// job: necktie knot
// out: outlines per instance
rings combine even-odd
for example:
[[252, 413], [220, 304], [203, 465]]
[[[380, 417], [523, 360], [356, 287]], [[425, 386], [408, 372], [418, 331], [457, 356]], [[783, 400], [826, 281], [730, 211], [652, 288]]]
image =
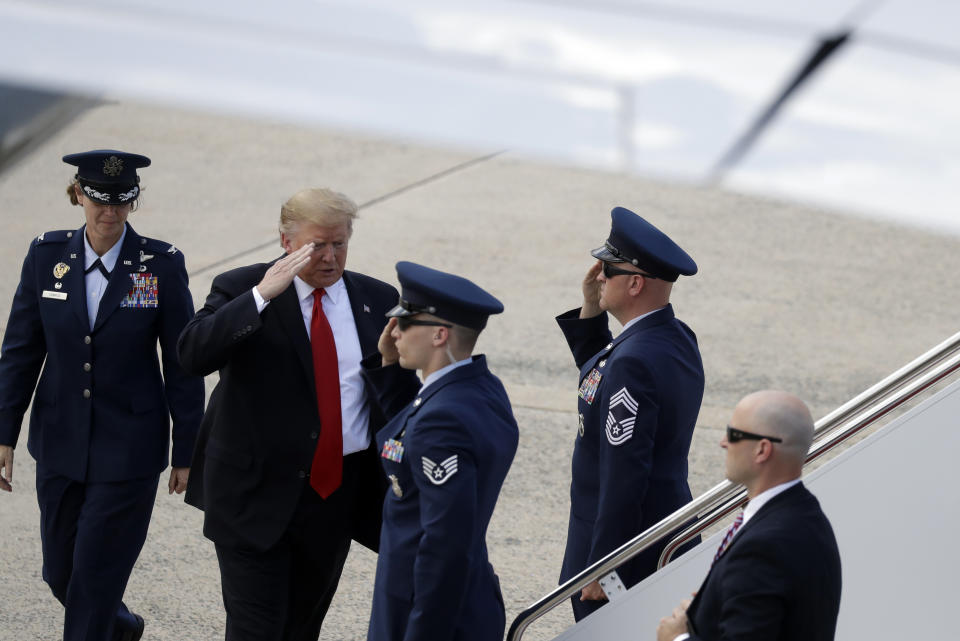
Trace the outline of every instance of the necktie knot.
[[90, 267], [86, 269], [84, 273], [88, 274], [97, 268], [100, 272], [105, 278], [109, 278], [110, 272], [106, 268], [99, 257], [90, 265]]
[[322, 298], [325, 293], [325, 288], [316, 288], [313, 290], [313, 294], [315, 302], [320, 302]]

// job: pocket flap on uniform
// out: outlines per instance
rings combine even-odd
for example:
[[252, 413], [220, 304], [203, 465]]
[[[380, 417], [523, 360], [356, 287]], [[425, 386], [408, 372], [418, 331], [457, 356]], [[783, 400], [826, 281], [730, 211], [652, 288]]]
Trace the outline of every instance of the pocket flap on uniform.
[[233, 450], [224, 446], [219, 442], [211, 438], [207, 442], [205, 451], [207, 457], [215, 459], [225, 464], [244, 470], [249, 470], [253, 462], [251, 455]]

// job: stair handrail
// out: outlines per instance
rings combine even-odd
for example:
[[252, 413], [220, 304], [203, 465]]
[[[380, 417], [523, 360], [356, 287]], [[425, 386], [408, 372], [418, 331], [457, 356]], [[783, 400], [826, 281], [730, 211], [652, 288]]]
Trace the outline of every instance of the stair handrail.
[[[661, 555], [658, 567], [662, 567], [682, 544], [744, 504], [747, 500], [746, 489], [741, 485], [725, 480], [586, 568], [520, 612], [511, 624], [506, 641], [519, 641], [528, 626], [558, 605], [578, 592], [586, 585], [605, 576], [695, 518], [695, 522], [674, 537]], [[891, 374], [816, 422], [813, 442], [805, 464], [809, 464], [921, 393], [960, 370], [960, 331]]]

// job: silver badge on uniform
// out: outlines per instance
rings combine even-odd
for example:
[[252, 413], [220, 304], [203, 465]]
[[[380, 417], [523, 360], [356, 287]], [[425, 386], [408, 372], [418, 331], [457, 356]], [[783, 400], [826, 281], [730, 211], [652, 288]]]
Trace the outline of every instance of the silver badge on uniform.
[[442, 485], [452, 477], [457, 472], [458, 466], [457, 455], [452, 455], [438, 464], [425, 456], [422, 457], [422, 468], [424, 473], [431, 482], [436, 485]]
[[612, 445], [617, 446], [621, 445], [632, 437], [638, 407], [637, 403], [624, 387], [613, 395], [610, 399], [608, 407], [608, 415], [606, 421], [606, 434], [608, 442]]
[[392, 485], [392, 490], [396, 497], [401, 498], [403, 494], [402, 489], [399, 484], [398, 476], [391, 474], [387, 476], [390, 480]]
[[584, 417], [582, 413], [579, 413], [579, 423], [578, 432], [580, 437], [584, 437]]

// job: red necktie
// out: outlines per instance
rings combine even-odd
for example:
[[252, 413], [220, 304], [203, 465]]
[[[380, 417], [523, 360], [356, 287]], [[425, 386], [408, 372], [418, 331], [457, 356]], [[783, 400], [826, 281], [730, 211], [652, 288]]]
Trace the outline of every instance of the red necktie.
[[321, 300], [324, 294], [323, 288], [316, 288], [313, 293], [314, 299], [311, 323], [311, 342], [318, 410], [321, 423], [321, 429], [311, 468], [310, 484], [322, 498], [326, 498], [340, 486], [342, 478], [342, 459], [343, 455], [340, 387], [337, 352], [332, 330], [323, 311]]

